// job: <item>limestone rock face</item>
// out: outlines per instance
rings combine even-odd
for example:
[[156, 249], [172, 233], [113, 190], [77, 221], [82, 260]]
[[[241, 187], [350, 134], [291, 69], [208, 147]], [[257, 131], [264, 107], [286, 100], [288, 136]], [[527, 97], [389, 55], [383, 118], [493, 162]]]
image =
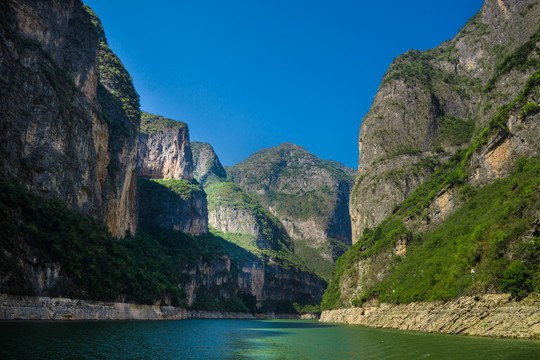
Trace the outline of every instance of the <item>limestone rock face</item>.
[[378, 307], [369, 306], [358, 308], [348, 308], [322, 312], [320, 322], [326, 322], [357, 324], [372, 327], [398, 329], [402, 330], [483, 336], [518, 338], [530, 338], [537, 337], [540, 333], [540, 313], [538, 300], [529, 298], [521, 301], [512, 300], [508, 294], [487, 294], [482, 296], [472, 297], [464, 297], [446, 302], [438, 302], [414, 303], [397, 305], [383, 304]]
[[185, 123], [143, 112], [139, 139], [138, 156], [139, 177], [144, 178], [152, 178], [158, 182], [140, 179], [140, 193], [142, 204], [139, 215], [143, 218], [151, 217], [162, 227], [198, 235], [208, 233], [208, 215], [206, 195], [200, 185], [194, 183], [193, 174], [193, 162], [188, 127]]
[[185, 123], [163, 118], [163, 117], [143, 112], [142, 119], [138, 153], [139, 176], [161, 179], [186, 179], [191, 181], [193, 178], [193, 165], [188, 128]]
[[[2, 15], [0, 53], [2, 60], [0, 64], [0, 127], [1, 177], [9, 181], [18, 180], [40, 196], [47, 198], [61, 198], [77, 210], [102, 220], [114, 236], [122, 237], [127, 233], [135, 234], [137, 226], [135, 188], [135, 175], [137, 136], [139, 123], [138, 98], [131, 83], [131, 79], [116, 56], [108, 48], [104, 34], [96, 30], [102, 25], [92, 12], [76, 0], [38, 1], [10, 1], [0, 4]], [[119, 93], [133, 104], [137, 111], [129, 113], [115, 103]], [[115, 60], [115, 74], [111, 74], [111, 60]], [[127, 93], [116, 92], [120, 87], [128, 89]]]
[[[533, 1], [508, 0], [504, 1], [486, 0], [480, 12], [467, 23], [454, 38], [433, 49], [422, 52], [412, 50], [395, 59], [384, 77], [370, 110], [362, 122], [359, 137], [359, 163], [350, 205], [353, 242], [358, 240], [365, 228], [373, 229], [388, 216], [396, 205], [405, 199], [432, 173], [453, 154], [461, 148], [468, 145], [474, 133], [485, 127], [497, 112], [497, 108], [510, 102], [521, 90], [529, 77], [535, 71], [534, 67], [501, 71], [500, 64], [501, 53], [509, 54], [527, 41], [537, 30], [540, 17], [540, 6]], [[538, 153], [538, 126], [534, 118], [520, 120], [518, 114], [513, 114], [509, 125], [510, 133], [505, 135], [505, 139], [494, 139], [492, 145], [474, 161], [478, 180], [486, 182], [509, 172], [518, 157], [528, 157]], [[536, 57], [532, 52], [529, 57]]]
[[185, 273], [190, 275], [190, 279], [180, 285], [186, 290], [188, 303], [193, 304], [197, 299], [197, 294], [200, 289], [204, 288], [216, 297], [229, 298], [237, 294], [248, 294], [254, 297], [259, 308], [275, 311], [275, 303], [286, 302], [300, 302], [309, 304], [318, 303], [323, 299], [321, 290], [326, 285], [324, 281], [312, 273], [299, 271], [292, 269], [286, 269], [276, 264], [266, 264], [255, 256], [251, 256], [241, 259], [236, 268], [229, 256], [221, 256], [209, 263], [201, 262], [196, 267], [186, 267]]
[[214, 175], [219, 178], [226, 178], [226, 172], [213, 149], [211, 145], [207, 143], [196, 142], [192, 142], [191, 145], [193, 155], [194, 169], [194, 175], [198, 180], [200, 182], [204, 184], [210, 175]]

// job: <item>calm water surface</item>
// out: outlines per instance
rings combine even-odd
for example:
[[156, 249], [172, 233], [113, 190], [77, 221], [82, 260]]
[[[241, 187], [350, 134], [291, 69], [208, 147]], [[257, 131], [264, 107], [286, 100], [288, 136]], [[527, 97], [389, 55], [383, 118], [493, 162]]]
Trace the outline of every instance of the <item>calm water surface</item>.
[[427, 359], [540, 359], [540, 341], [496, 339], [419, 333], [367, 328], [362, 326], [321, 324], [315, 321], [281, 320], [183, 320], [179, 321], [100, 321], [54, 322], [42, 321], [0, 322], [0, 359], [7, 359]]

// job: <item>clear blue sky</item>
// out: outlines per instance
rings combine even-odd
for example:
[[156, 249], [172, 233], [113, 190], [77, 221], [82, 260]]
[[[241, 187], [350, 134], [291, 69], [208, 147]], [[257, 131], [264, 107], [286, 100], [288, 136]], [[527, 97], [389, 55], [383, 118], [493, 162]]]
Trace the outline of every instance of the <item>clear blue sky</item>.
[[382, 78], [393, 58], [412, 48], [422, 50], [434, 47], [453, 36], [482, 6], [483, 0], [434, 1], [430, 0], [369, 1], [221, 0], [140, 1], [84, 0], [102, 20], [110, 46], [115, 51], [131, 74], [140, 97], [142, 110], [189, 123], [191, 140], [211, 142], [224, 165], [233, 165], [259, 150], [286, 142], [298, 144], [323, 159], [334, 159], [356, 169], [358, 159], [358, 133], [362, 118], [369, 109]]

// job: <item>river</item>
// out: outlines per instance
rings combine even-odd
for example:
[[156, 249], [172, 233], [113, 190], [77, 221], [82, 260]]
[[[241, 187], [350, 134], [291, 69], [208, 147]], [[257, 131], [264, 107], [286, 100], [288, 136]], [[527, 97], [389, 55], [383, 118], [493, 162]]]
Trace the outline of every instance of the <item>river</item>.
[[342, 325], [326, 324], [305, 320], [182, 320], [172, 321], [0, 321], [0, 359], [7, 359], [316, 359], [540, 359], [540, 341], [532, 340], [499, 339], [420, 333], [368, 328], [358, 325]]

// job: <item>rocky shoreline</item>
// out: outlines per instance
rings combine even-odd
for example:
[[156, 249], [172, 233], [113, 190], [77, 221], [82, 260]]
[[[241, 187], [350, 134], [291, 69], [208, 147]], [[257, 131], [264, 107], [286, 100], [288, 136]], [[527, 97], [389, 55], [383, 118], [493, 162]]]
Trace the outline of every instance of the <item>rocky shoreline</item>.
[[482, 296], [468, 297], [462, 297], [449, 301], [425, 302], [395, 305], [391, 304], [381, 304], [377, 306], [368, 306], [356, 308], [348, 308], [325, 311], [321, 314], [320, 322], [333, 323], [358, 324], [370, 327], [452, 334], [513, 338], [540, 338], [540, 298], [531, 296], [521, 301], [515, 301], [507, 294], [487, 294]]
[[191, 310], [170, 306], [148, 305], [113, 302], [105, 302], [62, 298], [17, 296], [4, 294], [0, 294], [0, 320], [172, 320], [195, 319], [288, 319], [313, 318], [305, 315], [289, 314], [256, 314], [246, 313]]

